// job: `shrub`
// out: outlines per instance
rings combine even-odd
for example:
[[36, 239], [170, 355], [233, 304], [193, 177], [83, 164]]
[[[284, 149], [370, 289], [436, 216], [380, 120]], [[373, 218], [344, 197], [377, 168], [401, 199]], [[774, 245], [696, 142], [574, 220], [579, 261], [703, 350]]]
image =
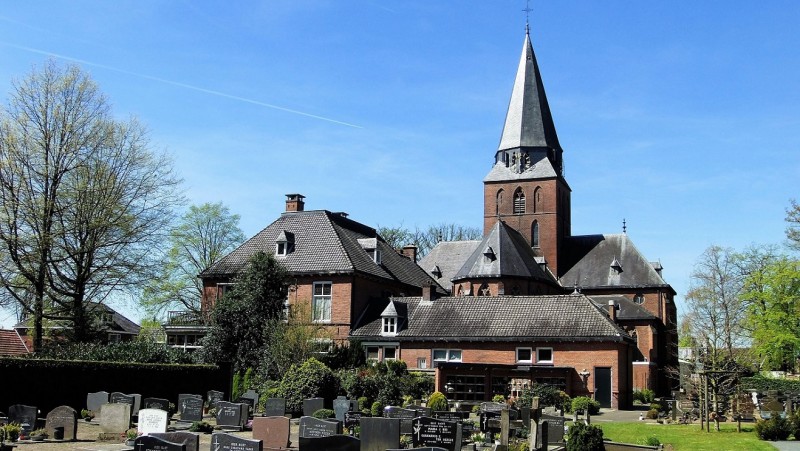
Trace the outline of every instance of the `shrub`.
[[380, 401], [375, 401], [372, 405], [370, 411], [371, 416], [376, 417], [382, 417], [383, 415], [384, 405], [379, 402]]
[[649, 389], [643, 389], [641, 390], [634, 390], [633, 395], [633, 399], [638, 402], [642, 404], [650, 404], [654, 401], [655, 395], [653, 391]]
[[359, 410], [363, 413], [368, 413], [370, 412], [370, 408], [369, 399], [363, 396], [358, 398], [358, 406]]
[[582, 411], [587, 412], [591, 415], [596, 415], [599, 413], [600, 405], [597, 401], [585, 396], [580, 396], [572, 399], [571, 403], [572, 411]]
[[327, 399], [333, 399], [338, 391], [337, 381], [330, 369], [314, 358], [310, 358], [300, 366], [292, 365], [281, 380], [278, 391], [281, 397], [286, 400], [286, 406], [289, 411], [298, 412], [302, 410], [303, 400], [315, 397], [321, 397]]
[[403, 386], [403, 392], [413, 399], [422, 399], [427, 393], [431, 393], [434, 389], [434, 377], [430, 374], [418, 372], [411, 372], [406, 375], [402, 376]]
[[22, 430], [21, 426], [16, 423], [9, 423], [3, 426], [5, 438], [10, 441], [15, 442], [17, 441], [19, 437]]
[[659, 414], [659, 410], [657, 409], [652, 409], [648, 410], [645, 416], [648, 419], [657, 419]]
[[660, 446], [661, 444], [660, 440], [657, 437], [653, 436], [649, 436], [648, 438], [642, 439], [639, 440], [639, 444], [647, 446]]
[[651, 403], [650, 406], [650, 410], [655, 410], [659, 412], [663, 411], [664, 410], [663, 406], [659, 403]]
[[588, 425], [578, 422], [569, 427], [566, 446], [566, 451], [604, 451], [603, 436], [603, 431], [599, 427], [592, 425]]
[[519, 442], [515, 443], [512, 443], [508, 445], [508, 451], [529, 451], [530, 449], [529, 444], [526, 442]]
[[325, 408], [315, 411], [312, 415], [312, 417], [319, 419], [328, 419], [333, 418], [335, 417], [335, 413], [333, 410], [329, 409], [323, 409]]
[[532, 388], [528, 389], [524, 389], [517, 400], [517, 407], [531, 407], [533, 398], [537, 397], [539, 398], [541, 407], [549, 406], [553, 406], [559, 409], [563, 408], [567, 409], [568, 405], [564, 404], [565, 399], [569, 401], [569, 396], [554, 386], [546, 384], [534, 384]]
[[449, 410], [448, 402], [444, 394], [438, 391], [432, 393], [426, 406], [434, 411], [445, 411]]
[[497, 403], [505, 403], [506, 400], [504, 396], [499, 394], [495, 395], [494, 395], [492, 399], [492, 402]]
[[800, 412], [796, 411], [788, 418], [790, 429], [795, 440], [800, 440]]
[[194, 432], [209, 433], [213, 432], [213, 426], [205, 421], [194, 421], [189, 428], [189, 431]]
[[791, 433], [791, 426], [789, 421], [777, 414], [773, 414], [769, 420], [759, 420], [755, 426], [756, 433], [759, 439], [773, 441], [782, 440], [786, 440]]

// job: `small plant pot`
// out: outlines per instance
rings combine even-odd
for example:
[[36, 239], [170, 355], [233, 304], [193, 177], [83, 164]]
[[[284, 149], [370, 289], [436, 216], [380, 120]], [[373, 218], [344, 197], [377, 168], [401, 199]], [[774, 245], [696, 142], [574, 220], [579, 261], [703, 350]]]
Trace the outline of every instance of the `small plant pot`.
[[124, 444], [127, 446], [132, 447], [134, 446], [135, 442], [135, 440], [125, 440]]
[[31, 436], [30, 439], [32, 441], [44, 441], [45, 437], [46, 436], [40, 435], [34, 435], [36, 436]]

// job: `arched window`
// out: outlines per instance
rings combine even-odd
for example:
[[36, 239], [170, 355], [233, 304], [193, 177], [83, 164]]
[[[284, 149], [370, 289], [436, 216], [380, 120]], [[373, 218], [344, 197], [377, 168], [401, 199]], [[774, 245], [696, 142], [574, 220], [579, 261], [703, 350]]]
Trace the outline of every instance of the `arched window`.
[[539, 248], [539, 226], [538, 221], [534, 221], [531, 227], [531, 246], [535, 248]]
[[521, 188], [518, 188], [514, 195], [514, 205], [513, 210], [514, 214], [525, 214], [525, 196]]
[[497, 192], [496, 199], [496, 215], [499, 216], [501, 212], [504, 191], [505, 190], [501, 189]]
[[541, 206], [542, 198], [542, 191], [541, 187], [537, 187], [534, 191], [533, 204], [533, 209], [534, 213], [538, 212], [542, 210], [542, 204]]

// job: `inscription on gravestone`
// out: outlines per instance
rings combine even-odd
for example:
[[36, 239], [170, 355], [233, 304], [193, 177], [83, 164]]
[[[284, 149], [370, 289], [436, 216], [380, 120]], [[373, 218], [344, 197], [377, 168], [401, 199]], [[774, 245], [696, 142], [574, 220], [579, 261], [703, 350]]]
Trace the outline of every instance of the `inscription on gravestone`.
[[416, 411], [393, 406], [389, 406], [384, 408], [384, 417], [389, 418], [401, 419], [401, 434], [412, 434], [412, 421], [417, 415]]
[[169, 442], [186, 445], [186, 451], [199, 451], [199, 447], [200, 439], [199, 435], [191, 432], [181, 431], [176, 432], [156, 433], [151, 433], [150, 436], [159, 438]]
[[209, 404], [210, 407], [214, 407], [216, 404], [216, 402], [224, 400], [224, 392], [219, 391], [215, 390], [211, 390], [207, 392], [207, 397]]
[[142, 399], [142, 409], [158, 409], [169, 412], [169, 400], [161, 398], [155, 398], [150, 397]]
[[152, 433], [161, 433], [166, 432], [168, 421], [168, 414], [166, 411], [159, 409], [142, 409], [139, 413], [137, 427], [138, 433], [145, 435]]
[[345, 413], [344, 426], [351, 430], [355, 426], [359, 426], [363, 416], [362, 412], [355, 412], [349, 411]]
[[255, 440], [245, 439], [231, 434], [223, 433], [213, 433], [211, 441], [211, 451], [262, 451], [263, 445], [260, 440]]
[[220, 426], [236, 428], [243, 428], [248, 416], [248, 404], [232, 403], [224, 401], [217, 402], [217, 424]]
[[316, 437], [324, 437], [343, 433], [342, 432], [342, 424], [337, 421], [328, 421], [311, 417], [305, 416], [300, 418], [299, 429], [299, 436], [311, 438]]
[[199, 395], [193, 395], [181, 394], [179, 397], [178, 413], [179, 412], [181, 421], [202, 421], [203, 413], [203, 398]]
[[565, 419], [559, 416], [541, 415], [539, 424], [537, 428], [539, 432], [538, 431], [537, 438], [538, 446], [542, 447], [541, 439], [542, 435], [541, 430], [541, 423], [548, 422], [548, 445], [553, 444], [564, 443], [564, 433]]
[[157, 437], [144, 435], [136, 438], [134, 444], [134, 449], [137, 451], [186, 451], [186, 445], [177, 443], [169, 442]]
[[460, 450], [462, 445], [461, 426], [459, 423], [438, 420], [433, 418], [425, 417], [420, 417], [413, 420], [413, 425], [412, 442], [414, 446], [436, 446], [444, 448], [450, 451], [456, 451]]

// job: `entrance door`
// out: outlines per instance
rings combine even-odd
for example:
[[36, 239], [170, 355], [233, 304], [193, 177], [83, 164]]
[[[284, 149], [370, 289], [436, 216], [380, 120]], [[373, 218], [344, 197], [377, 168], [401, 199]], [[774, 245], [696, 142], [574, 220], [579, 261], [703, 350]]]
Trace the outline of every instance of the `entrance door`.
[[611, 386], [611, 368], [607, 367], [595, 367], [594, 384], [594, 397], [601, 407], [607, 408], [611, 408], [611, 397], [612, 393]]

